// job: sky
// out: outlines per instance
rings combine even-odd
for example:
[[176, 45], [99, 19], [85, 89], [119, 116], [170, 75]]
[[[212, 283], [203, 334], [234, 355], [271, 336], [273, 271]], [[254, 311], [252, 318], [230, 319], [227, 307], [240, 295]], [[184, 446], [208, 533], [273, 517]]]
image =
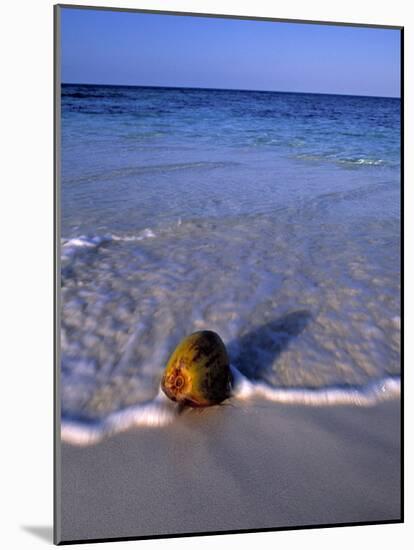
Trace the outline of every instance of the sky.
[[61, 81], [69, 83], [84, 83], [284, 91], [400, 97], [400, 31], [393, 29], [386, 29], [215, 18], [62, 8], [61, 15]]

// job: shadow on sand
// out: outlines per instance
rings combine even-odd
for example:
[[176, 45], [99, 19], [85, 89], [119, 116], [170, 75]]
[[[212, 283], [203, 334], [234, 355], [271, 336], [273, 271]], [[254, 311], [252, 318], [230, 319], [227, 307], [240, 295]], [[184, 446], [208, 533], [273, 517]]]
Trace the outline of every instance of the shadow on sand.
[[312, 316], [310, 312], [305, 310], [298, 310], [287, 314], [277, 319], [256, 328], [229, 343], [228, 348], [231, 363], [241, 372], [251, 380], [262, 379], [266, 379], [266, 374], [271, 368], [277, 358], [289, 345], [292, 339], [297, 338], [306, 327]]

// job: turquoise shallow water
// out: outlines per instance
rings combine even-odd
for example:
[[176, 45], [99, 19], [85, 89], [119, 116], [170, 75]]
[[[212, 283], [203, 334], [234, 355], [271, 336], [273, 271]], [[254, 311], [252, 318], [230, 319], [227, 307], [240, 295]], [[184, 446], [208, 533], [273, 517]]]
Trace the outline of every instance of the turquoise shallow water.
[[328, 388], [355, 391], [398, 376], [400, 367], [400, 103], [397, 99], [251, 92], [63, 85], [62, 92], [62, 176], [61, 180], [62, 258], [62, 414], [66, 419], [96, 420], [156, 397], [160, 376], [168, 356], [181, 337], [194, 330], [209, 328], [220, 333], [229, 349], [233, 365], [256, 387], [323, 391]]

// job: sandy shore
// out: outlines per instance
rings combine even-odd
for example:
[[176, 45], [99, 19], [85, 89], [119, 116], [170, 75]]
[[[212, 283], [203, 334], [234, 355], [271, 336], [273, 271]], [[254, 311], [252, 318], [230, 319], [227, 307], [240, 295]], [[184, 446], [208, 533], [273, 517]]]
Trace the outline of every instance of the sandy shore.
[[259, 402], [242, 405], [237, 404], [201, 411], [189, 411], [182, 414], [173, 425], [165, 428], [141, 428], [117, 435], [91, 447], [62, 446], [62, 480], [61, 491], [62, 515], [60, 540], [72, 540], [245, 529], [273, 528], [304, 525], [390, 520], [400, 519], [400, 403], [396, 400], [371, 407], [302, 407]]

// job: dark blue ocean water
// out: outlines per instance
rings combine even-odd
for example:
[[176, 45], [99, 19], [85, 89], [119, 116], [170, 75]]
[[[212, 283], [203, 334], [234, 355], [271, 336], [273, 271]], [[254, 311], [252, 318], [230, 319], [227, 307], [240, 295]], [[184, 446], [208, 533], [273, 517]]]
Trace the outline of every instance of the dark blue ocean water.
[[62, 239], [62, 403], [67, 415], [100, 416], [154, 396], [168, 355], [182, 336], [194, 330], [207, 327], [220, 333], [228, 346], [233, 364], [252, 381], [261, 381], [272, 387], [319, 388], [335, 386], [357, 387], [399, 373], [400, 355], [400, 270], [400, 99], [286, 93], [73, 85], [62, 85], [62, 119], [61, 227]]
[[[63, 86], [62, 90], [62, 120], [63, 232], [65, 236], [77, 234], [78, 229], [95, 231], [97, 222], [101, 229], [114, 229], [113, 224], [128, 230], [128, 219], [123, 214], [125, 208], [137, 208], [142, 226], [149, 220], [200, 215], [220, 215], [258, 212], [292, 202], [306, 193], [303, 180], [317, 170], [328, 171], [331, 176], [359, 168], [366, 178], [399, 177], [400, 138], [399, 133], [400, 101], [395, 99], [280, 93], [98, 86]], [[298, 173], [299, 187], [291, 180], [288, 185], [280, 185], [284, 172], [282, 166], [288, 163]], [[333, 191], [331, 181], [315, 184], [327, 191]], [[93, 196], [93, 209], [88, 208]]]

